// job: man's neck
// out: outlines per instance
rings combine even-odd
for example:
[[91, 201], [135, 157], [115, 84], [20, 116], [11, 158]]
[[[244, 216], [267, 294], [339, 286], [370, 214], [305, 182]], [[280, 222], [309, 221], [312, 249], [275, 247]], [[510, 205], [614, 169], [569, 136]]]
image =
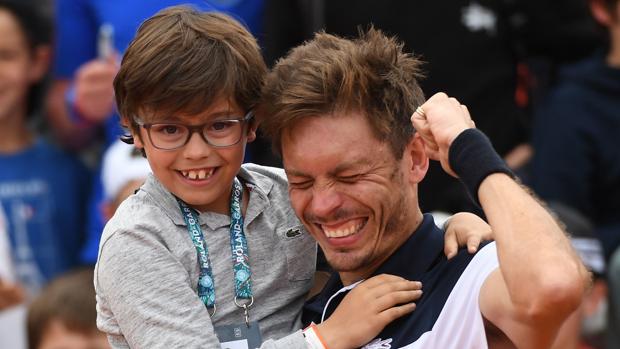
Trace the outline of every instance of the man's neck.
[[396, 244], [390, 248], [388, 253], [385, 253], [383, 257], [374, 261], [374, 262], [354, 271], [340, 272], [339, 273], [340, 278], [343, 285], [347, 286], [364, 279], [368, 278], [396, 252], [411, 236], [418, 229], [421, 224], [424, 216], [418, 208], [412, 217], [408, 220], [409, 224], [401, 225], [405, 228], [401, 232], [395, 233], [401, 236], [398, 244]]

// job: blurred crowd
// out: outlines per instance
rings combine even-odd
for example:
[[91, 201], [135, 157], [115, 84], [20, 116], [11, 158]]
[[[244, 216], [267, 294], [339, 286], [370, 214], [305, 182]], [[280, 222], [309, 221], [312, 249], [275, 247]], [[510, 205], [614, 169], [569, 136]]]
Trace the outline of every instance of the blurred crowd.
[[[200, 1], [148, 0], [140, 1], [82, 0], [0, 0], [0, 348], [106, 348], [106, 341], [96, 329], [92, 266], [96, 262], [100, 233], [122, 200], [133, 193], [151, 172], [142, 154], [118, 139], [124, 134], [115, 110], [113, 82], [122, 54], [142, 21], [167, 6], [186, 2], [205, 10], [226, 12], [245, 24], [258, 39], [269, 64], [320, 30], [349, 37], [372, 25], [402, 40], [406, 50], [425, 60], [423, 88], [427, 97], [442, 90], [468, 106], [477, 127], [488, 135], [499, 154], [566, 227], [576, 250], [593, 273], [593, 285], [581, 308], [560, 335], [557, 348], [620, 348], [620, 169], [620, 0], [537, 0], [370, 1], [366, 0], [226, 0]], [[422, 210], [448, 214], [464, 210], [482, 214], [459, 183], [433, 164], [419, 190]], [[267, 141], [260, 139], [248, 147], [245, 161], [280, 166]]]

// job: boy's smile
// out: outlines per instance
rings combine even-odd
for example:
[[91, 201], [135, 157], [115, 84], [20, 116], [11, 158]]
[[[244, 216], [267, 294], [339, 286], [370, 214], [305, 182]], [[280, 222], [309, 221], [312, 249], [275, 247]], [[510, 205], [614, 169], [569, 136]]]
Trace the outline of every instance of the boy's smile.
[[[141, 127], [138, 134], [134, 135], [135, 145], [145, 150], [150, 165], [154, 174], [167, 190], [192, 207], [200, 211], [209, 211], [225, 214], [229, 214], [229, 201], [233, 178], [237, 175], [243, 159], [246, 143], [255, 139], [256, 125], [244, 125], [241, 140], [236, 144], [226, 147], [214, 147], [206, 143], [199, 133], [192, 134], [188, 142], [180, 148], [172, 150], [164, 150], [155, 148], [151, 143], [145, 128]], [[242, 118], [246, 112], [226, 98], [220, 97], [204, 112], [194, 115], [176, 114], [173, 121], [191, 125], [198, 125], [206, 121], [236, 117]], [[148, 119], [163, 122], [170, 121], [155, 115], [149, 115]]]
[[212, 168], [195, 169], [187, 170], [183, 170], [179, 171], [182, 175], [185, 178], [194, 181], [200, 181], [208, 179], [212, 176], [216, 168], [212, 167]]

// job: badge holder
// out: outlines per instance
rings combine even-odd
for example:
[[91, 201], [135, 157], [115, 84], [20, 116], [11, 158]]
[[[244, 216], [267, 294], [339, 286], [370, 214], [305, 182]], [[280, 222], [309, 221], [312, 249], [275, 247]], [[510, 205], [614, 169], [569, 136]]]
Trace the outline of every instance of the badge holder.
[[259, 348], [262, 343], [262, 339], [257, 321], [249, 322], [249, 310], [254, 302], [253, 296], [246, 302], [241, 302], [236, 296], [234, 302], [237, 307], [238, 307], [244, 310], [244, 323], [229, 325], [215, 327], [215, 331], [221, 344], [221, 349], [252, 349]]

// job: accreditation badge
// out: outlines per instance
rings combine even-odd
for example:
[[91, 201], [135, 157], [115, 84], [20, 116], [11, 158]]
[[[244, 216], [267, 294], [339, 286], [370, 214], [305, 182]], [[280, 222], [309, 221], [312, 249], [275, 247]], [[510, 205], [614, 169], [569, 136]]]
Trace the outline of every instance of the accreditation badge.
[[215, 327], [215, 331], [223, 349], [255, 349], [260, 347], [262, 343], [262, 340], [259, 327], [258, 322], [254, 321], [248, 324], [244, 323], [231, 325], [219, 326]]

